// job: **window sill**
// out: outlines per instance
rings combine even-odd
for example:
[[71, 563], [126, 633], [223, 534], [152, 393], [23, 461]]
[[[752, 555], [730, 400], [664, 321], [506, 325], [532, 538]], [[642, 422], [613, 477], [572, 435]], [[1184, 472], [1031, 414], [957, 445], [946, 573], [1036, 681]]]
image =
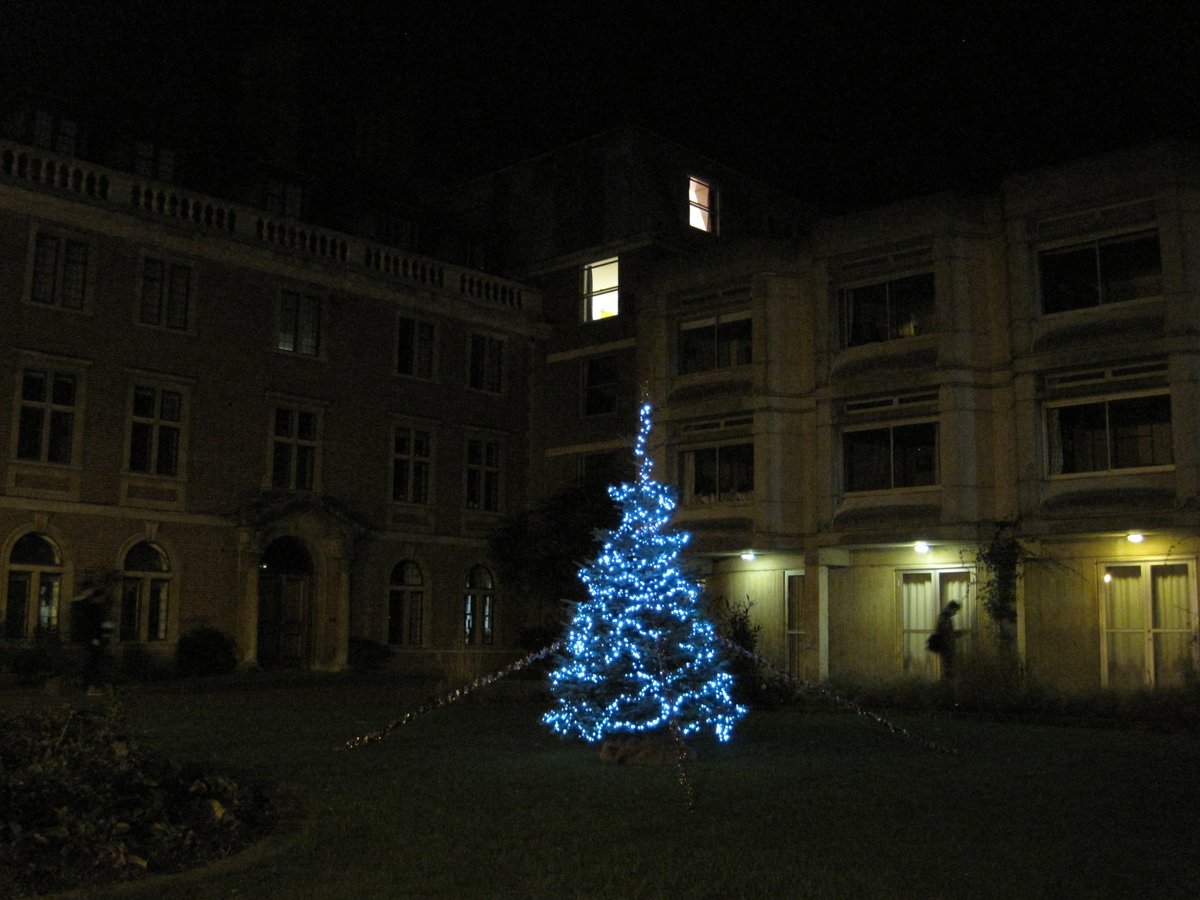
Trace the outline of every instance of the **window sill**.
[[1051, 473], [1046, 476], [1047, 482], [1067, 482], [1084, 479], [1118, 477], [1148, 473], [1171, 472], [1175, 471], [1175, 464], [1123, 468], [1071, 473]]
[[388, 523], [391, 527], [406, 530], [432, 531], [436, 527], [437, 519], [437, 513], [435, 507], [411, 504], [392, 503], [388, 512]]
[[316, 362], [326, 362], [327, 360], [325, 353], [311, 354], [288, 350], [276, 347], [270, 348], [274, 354], [281, 357], [306, 360]]
[[740, 492], [727, 496], [708, 495], [702, 496], [694, 496], [682, 501], [680, 505], [683, 509], [694, 510], [717, 506], [727, 507], [754, 504], [754, 493]]
[[1041, 487], [1040, 508], [1046, 512], [1086, 509], [1091, 510], [1111, 508], [1117, 511], [1151, 506], [1171, 508], [1175, 501], [1175, 466], [1160, 467], [1116, 470], [1099, 473], [1078, 473], [1060, 476], [1049, 476], [1043, 479]]
[[49, 463], [29, 460], [14, 460], [9, 463], [6, 481], [7, 493], [20, 496], [42, 498], [67, 499], [77, 500], [81, 495], [82, 470], [80, 466]]
[[833, 521], [839, 524], [878, 524], [879, 515], [895, 515], [917, 518], [934, 518], [940, 516], [943, 497], [942, 485], [844, 493], [836, 500]]
[[865, 370], [895, 367], [911, 368], [926, 364], [931, 365], [935, 362], [939, 337], [937, 332], [857, 345], [840, 349], [833, 359], [831, 376], [855, 374]]
[[1130, 339], [1162, 337], [1166, 308], [1161, 295], [1073, 310], [1042, 314], [1033, 325], [1032, 348], [1035, 352], [1053, 351], [1069, 345], [1093, 343], [1097, 340], [1110, 340], [1115, 334]]
[[123, 473], [121, 477], [121, 505], [128, 506], [167, 509], [182, 509], [186, 501], [186, 479], [173, 476], [158, 476], [140, 473]]
[[1154, 294], [1145, 296], [1064, 310], [1040, 313], [1040, 320], [1057, 321], [1061, 319], [1077, 316], [1092, 316], [1135, 307], [1161, 303], [1164, 299], [1163, 294]]

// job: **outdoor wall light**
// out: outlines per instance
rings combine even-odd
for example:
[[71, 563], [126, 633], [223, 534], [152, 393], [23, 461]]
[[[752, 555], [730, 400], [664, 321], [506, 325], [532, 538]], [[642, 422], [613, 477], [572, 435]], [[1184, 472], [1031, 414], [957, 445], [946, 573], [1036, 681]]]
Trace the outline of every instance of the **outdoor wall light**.
[[1137, 532], [1130, 532], [1126, 537], [1127, 541], [1136, 544], [1143, 542], [1144, 538], [1144, 534]]
[[931, 548], [927, 542], [921, 541], [916, 541], [913, 546], [914, 551], [919, 554], [926, 554], [930, 552]]
[[742, 560], [747, 561], [752, 561], [756, 559], [756, 555], [754, 551], [746, 551], [740, 554]]

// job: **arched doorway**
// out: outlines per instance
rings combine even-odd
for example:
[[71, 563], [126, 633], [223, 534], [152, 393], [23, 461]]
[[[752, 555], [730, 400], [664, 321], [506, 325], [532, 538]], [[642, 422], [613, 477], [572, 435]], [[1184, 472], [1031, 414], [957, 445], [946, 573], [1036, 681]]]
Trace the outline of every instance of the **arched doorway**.
[[257, 660], [261, 666], [293, 666], [309, 664], [311, 652], [312, 586], [313, 563], [307, 548], [299, 539], [283, 536], [272, 542], [261, 556], [258, 583], [258, 623]]

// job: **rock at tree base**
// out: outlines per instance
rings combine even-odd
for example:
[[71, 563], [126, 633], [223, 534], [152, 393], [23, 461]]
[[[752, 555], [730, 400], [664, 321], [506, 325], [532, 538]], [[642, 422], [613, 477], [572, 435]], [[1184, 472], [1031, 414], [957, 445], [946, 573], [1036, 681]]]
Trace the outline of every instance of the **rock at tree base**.
[[673, 765], [679, 761], [682, 747], [683, 759], [690, 760], [695, 758], [695, 752], [685, 744], [681, 744], [670, 732], [655, 732], [646, 734], [613, 736], [602, 742], [600, 753], [600, 761], [620, 765]]

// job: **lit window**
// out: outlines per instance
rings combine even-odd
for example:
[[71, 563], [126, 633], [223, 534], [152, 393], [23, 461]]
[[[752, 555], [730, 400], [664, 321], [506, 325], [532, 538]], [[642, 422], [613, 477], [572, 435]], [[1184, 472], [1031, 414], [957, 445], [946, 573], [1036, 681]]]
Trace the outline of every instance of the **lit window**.
[[487, 644], [494, 643], [495, 631], [496, 596], [494, 582], [491, 572], [483, 566], [474, 566], [467, 575], [464, 599], [464, 644], [471, 645], [476, 643]]
[[122, 586], [118, 616], [118, 636], [121, 641], [161, 641], [167, 638], [169, 604], [171, 582], [170, 569], [166, 555], [157, 545], [143, 540], [129, 550], [124, 560]]
[[683, 451], [679, 455], [679, 476], [682, 502], [686, 504], [701, 504], [717, 502], [752, 499], [754, 490], [754, 450], [752, 442], [714, 446]]
[[387, 631], [389, 644], [416, 646], [422, 644], [422, 621], [424, 600], [423, 577], [419, 565], [411, 560], [403, 560], [394, 567], [391, 574], [388, 601], [388, 622]]
[[1156, 230], [1129, 235], [1125, 235], [1042, 251], [1038, 256], [1043, 312], [1054, 313], [1162, 295], [1162, 269], [1159, 240]]
[[584, 316], [585, 321], [594, 321], [619, 315], [619, 271], [617, 258], [612, 258], [584, 266], [583, 273]]
[[284, 490], [306, 491], [315, 489], [317, 468], [319, 416], [315, 411], [289, 407], [276, 407], [273, 414], [271, 469], [271, 487]]
[[846, 492], [884, 490], [933, 485], [938, 483], [938, 426], [934, 421], [843, 432], [844, 488]]
[[62, 572], [62, 557], [58, 547], [45, 534], [29, 533], [18, 539], [10, 552], [7, 593], [5, 601], [4, 638], [20, 639], [36, 635], [57, 633], [59, 626]]
[[321, 310], [322, 304], [320, 298], [288, 291], [284, 291], [281, 295], [279, 307], [277, 349], [309, 356], [318, 356], [321, 350]]
[[752, 321], [748, 312], [734, 315], [703, 319], [681, 324], [678, 333], [677, 343], [678, 355], [678, 371], [680, 375], [716, 370], [749, 364], [752, 360]]
[[397, 425], [394, 431], [392, 479], [392, 498], [395, 503], [427, 504], [429, 500], [431, 457], [431, 442], [429, 430]]
[[1170, 396], [1165, 393], [1069, 405], [1052, 406], [1047, 411], [1047, 422], [1050, 474], [1058, 475], [1171, 465], [1173, 461]]
[[183, 265], [168, 264], [158, 259], [146, 258], [143, 263], [139, 317], [140, 323], [178, 330], [188, 330], [189, 324], [191, 293], [191, 269]]
[[77, 376], [72, 373], [27, 369], [22, 373], [16, 455], [18, 459], [68, 465], [72, 463], [78, 421], [77, 412]]
[[1183, 686], [1196, 665], [1197, 613], [1192, 566], [1189, 562], [1156, 563], [1135, 562], [1104, 566], [1101, 581], [1102, 675], [1105, 686], [1116, 689], [1135, 689], [1151, 686]]
[[183, 416], [183, 397], [179, 391], [140, 385], [136, 385], [133, 391], [130, 432], [129, 471], [164, 476], [177, 476], [180, 472], [181, 444]]
[[839, 293], [842, 321], [843, 345], [847, 347], [914, 336], [931, 331], [935, 312], [934, 277], [932, 273], [923, 273], [870, 284], [841, 289]]
[[954, 651], [956, 658], [968, 656], [977, 627], [978, 618], [975, 594], [971, 589], [971, 573], [966, 570], [935, 570], [902, 573], [900, 580], [901, 636], [903, 674], [933, 680], [941, 676], [939, 656], [927, 650], [926, 642], [935, 629], [940, 612], [952, 601], [958, 603], [960, 608], [952, 620], [956, 634]]
[[39, 233], [35, 241], [32, 277], [29, 298], [32, 302], [72, 310], [80, 310], [84, 307], [88, 284], [88, 246], [85, 242]]
[[715, 232], [715, 194], [709, 182], [695, 177], [690, 177], [688, 184], [689, 223], [691, 227], [707, 232]]

